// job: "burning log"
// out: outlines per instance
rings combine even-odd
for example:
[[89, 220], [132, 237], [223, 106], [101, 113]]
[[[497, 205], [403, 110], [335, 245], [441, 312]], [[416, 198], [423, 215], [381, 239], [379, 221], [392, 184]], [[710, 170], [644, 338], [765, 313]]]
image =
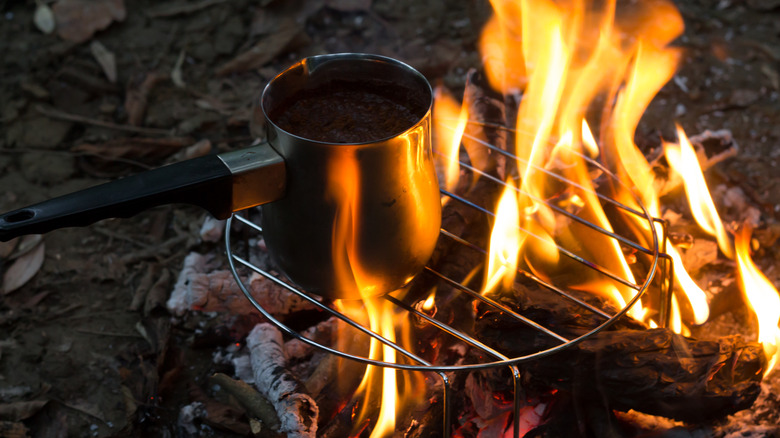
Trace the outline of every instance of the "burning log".
[[[506, 150], [508, 131], [494, 126], [502, 126], [506, 123], [505, 107], [504, 102], [498, 97], [493, 95], [489, 88], [484, 82], [483, 74], [472, 68], [467, 74], [464, 92], [464, 103], [467, 107], [471, 119], [478, 123], [469, 123], [466, 127], [462, 143], [467, 152], [472, 165], [477, 168], [489, 174], [496, 174], [501, 180], [505, 180], [507, 176], [507, 160], [506, 156], [495, 152], [484, 146], [482, 142], [492, 145], [502, 150]], [[472, 184], [479, 176], [475, 173], [472, 178]]]
[[560, 353], [554, 361], [537, 361], [524, 368], [531, 379], [546, 383], [556, 388], [572, 391], [582, 400], [591, 401], [605, 400], [610, 408], [622, 411], [634, 410], [688, 422], [708, 421], [724, 417], [751, 406], [760, 393], [760, 384], [766, 365], [766, 358], [761, 344], [744, 342], [739, 336], [731, 336], [712, 341], [690, 339], [674, 333], [667, 329], [653, 329], [644, 331], [623, 330], [602, 332]]
[[[540, 360], [520, 365], [527, 385], [559, 389], [571, 392], [580, 400], [590, 403], [602, 403], [615, 410], [633, 410], [690, 422], [713, 420], [750, 407], [760, 392], [760, 384], [767, 359], [760, 344], [745, 342], [738, 337], [725, 337], [715, 340], [698, 340], [684, 337], [665, 329], [637, 330], [642, 325], [624, 316], [608, 329], [556, 354], [553, 360]], [[545, 293], [540, 286], [529, 282], [512, 293], [502, 293], [498, 300], [513, 310], [570, 339], [586, 333], [600, 323], [595, 315], [550, 293]], [[511, 356], [521, 356], [531, 352], [553, 347], [559, 343], [552, 338], [481, 304], [478, 309], [477, 333], [490, 345]], [[603, 298], [582, 295], [583, 299], [594, 305]], [[610, 311], [602, 302], [598, 307]]]
[[250, 352], [250, 359], [255, 381], [255, 385], [274, 406], [280, 423], [279, 430], [290, 438], [315, 438], [317, 429], [318, 407], [314, 400], [306, 393], [302, 383], [287, 370], [281, 332], [268, 323], [257, 324], [247, 337], [247, 342]]

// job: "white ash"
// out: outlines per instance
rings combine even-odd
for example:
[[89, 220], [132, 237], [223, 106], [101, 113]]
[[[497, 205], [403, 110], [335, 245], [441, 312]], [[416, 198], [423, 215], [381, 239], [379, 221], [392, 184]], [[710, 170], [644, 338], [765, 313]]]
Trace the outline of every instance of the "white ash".
[[249, 354], [245, 354], [243, 355], [235, 355], [231, 361], [232, 365], [233, 364], [235, 376], [246, 383], [253, 384], [255, 383], [253, 371], [252, 370], [251, 359]]
[[171, 295], [166, 304], [167, 308], [175, 315], [180, 316], [184, 314], [191, 306], [191, 294], [188, 292], [191, 278], [200, 273], [205, 272], [212, 257], [192, 252], [185, 257], [182, 270], [181, 270]]
[[269, 323], [261, 323], [254, 327], [246, 339], [250, 352], [251, 367], [254, 375], [255, 386], [274, 406], [281, 423], [280, 432], [287, 433], [288, 438], [315, 438], [317, 429], [317, 419], [319, 411], [315, 401], [308, 395], [303, 392], [303, 386], [287, 369], [287, 359], [284, 352], [281, 332]]
[[655, 431], [665, 431], [677, 427], [685, 426], [683, 422], [677, 421], [664, 417], [647, 414], [633, 410], [626, 412], [615, 411], [616, 416], [640, 428], [644, 431], [650, 432]]
[[780, 389], [780, 372], [774, 369], [764, 380], [761, 384], [761, 392], [751, 409], [740, 411], [728, 417], [728, 421], [724, 424], [718, 424], [715, 428], [715, 436], [726, 438], [760, 438], [780, 436]]
[[506, 412], [507, 406], [496, 401], [493, 391], [481, 382], [483, 376], [478, 372], [471, 372], [466, 379], [465, 390], [468, 398], [471, 402], [473, 408], [480, 419], [487, 421], [496, 417]]
[[250, 358], [248, 350], [234, 344], [230, 344], [226, 348], [218, 349], [213, 354], [212, 359], [215, 364], [232, 365], [234, 369], [234, 376], [239, 379], [249, 384], [254, 384], [254, 376], [252, 371]]
[[[191, 252], [185, 259], [184, 264], [167, 304], [167, 308], [176, 316], [183, 316], [187, 311], [196, 310], [204, 312], [216, 312], [242, 315], [256, 312], [236, 283], [232, 272], [227, 270], [211, 270], [209, 263], [210, 257]], [[314, 308], [314, 305], [295, 294], [258, 274], [253, 274], [249, 280], [250, 293], [266, 311], [275, 316], [283, 316], [297, 311]]]
[[203, 241], [208, 242], [217, 242], [222, 238], [225, 227], [226, 221], [217, 219], [211, 216], [206, 216], [200, 230], [200, 236]]
[[[339, 324], [339, 319], [335, 317], [330, 318], [315, 325], [300, 333], [303, 337], [319, 343], [329, 345], [331, 342], [333, 335]], [[299, 339], [295, 338], [285, 343], [284, 348], [288, 360], [301, 359], [312, 354], [316, 348]]]
[[200, 428], [194, 422], [205, 417], [207, 413], [204, 405], [200, 402], [194, 402], [181, 408], [178, 419], [178, 425], [191, 435], [196, 436]]

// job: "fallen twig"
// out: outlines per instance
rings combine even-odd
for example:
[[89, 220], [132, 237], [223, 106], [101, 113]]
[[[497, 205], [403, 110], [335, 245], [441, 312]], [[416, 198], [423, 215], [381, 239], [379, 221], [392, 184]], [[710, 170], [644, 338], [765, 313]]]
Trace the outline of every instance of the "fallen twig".
[[48, 108], [38, 104], [35, 109], [40, 113], [48, 117], [55, 119], [87, 124], [117, 130], [144, 134], [148, 135], [165, 136], [172, 135], [172, 131], [164, 129], [139, 127], [128, 125], [123, 125], [68, 113], [52, 108]]
[[169, 17], [185, 14], [190, 14], [214, 5], [226, 2], [228, 0], [204, 0], [194, 3], [180, 2], [182, 3], [165, 4], [151, 8], [146, 11], [146, 15], [152, 18]]
[[318, 406], [310, 396], [305, 393], [304, 386], [287, 369], [281, 332], [269, 323], [262, 323], [255, 326], [246, 339], [250, 352], [250, 359], [255, 381], [255, 385], [274, 406], [280, 421], [280, 432], [286, 433], [289, 438], [315, 438], [317, 430]]

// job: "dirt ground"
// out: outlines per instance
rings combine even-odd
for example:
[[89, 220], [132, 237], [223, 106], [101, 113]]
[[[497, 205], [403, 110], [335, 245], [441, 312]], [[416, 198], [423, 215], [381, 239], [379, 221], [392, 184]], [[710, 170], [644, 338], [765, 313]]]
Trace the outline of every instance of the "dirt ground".
[[[474, 44], [491, 7], [487, 0], [312, 0], [218, 0], [170, 2], [106, 0], [0, 1], [0, 211], [6, 211], [132, 173], [206, 152], [234, 150], [252, 143], [252, 103], [268, 79], [296, 60], [309, 55], [350, 51], [378, 53], [410, 62], [433, 82], [440, 81], [456, 93], [463, 86], [465, 70], [480, 63]], [[223, 243], [203, 241], [199, 232], [206, 213], [192, 207], [176, 205], [156, 208], [132, 218], [102, 221], [92, 226], [50, 232], [42, 238], [0, 245], [0, 271], [9, 283], [34, 273], [28, 282], [0, 296], [0, 421], [0, 435], [26, 430], [32, 436], [238, 436], [248, 433], [231, 414], [193, 433], [176, 425], [181, 407], [211, 391], [206, 376], [225, 369], [211, 360], [215, 351], [240, 341], [235, 334], [219, 330], [221, 317], [172, 321], [164, 305], [188, 252], [223, 254]], [[740, 152], [707, 172], [720, 205], [728, 188], [739, 187], [759, 217], [757, 264], [776, 286], [780, 285], [779, 253], [776, 248], [780, 215], [780, 0], [677, 0], [687, 28], [677, 43], [687, 53], [678, 75], [658, 94], [637, 134], [648, 151], [665, 138], [674, 138], [674, 120], [692, 134], [708, 130], [730, 129]], [[58, 20], [53, 34], [42, 33], [46, 18], [32, 19], [39, 5], [51, 5]], [[777, 411], [749, 417], [755, 424], [770, 425], [778, 415]], [[724, 208], [726, 221], [743, 219], [746, 209]], [[12, 268], [18, 257], [26, 257], [29, 273]], [[79, 14], [86, 3], [91, 15]], [[243, 317], [249, 325], [256, 317]]]

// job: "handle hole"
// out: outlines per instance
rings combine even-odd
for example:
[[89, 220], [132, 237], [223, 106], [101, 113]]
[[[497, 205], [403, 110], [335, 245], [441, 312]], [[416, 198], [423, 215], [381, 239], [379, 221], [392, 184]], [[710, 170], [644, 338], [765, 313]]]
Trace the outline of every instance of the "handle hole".
[[35, 211], [28, 209], [24, 209], [19, 211], [11, 213], [4, 218], [7, 223], [15, 223], [25, 221], [31, 219], [35, 216]]

